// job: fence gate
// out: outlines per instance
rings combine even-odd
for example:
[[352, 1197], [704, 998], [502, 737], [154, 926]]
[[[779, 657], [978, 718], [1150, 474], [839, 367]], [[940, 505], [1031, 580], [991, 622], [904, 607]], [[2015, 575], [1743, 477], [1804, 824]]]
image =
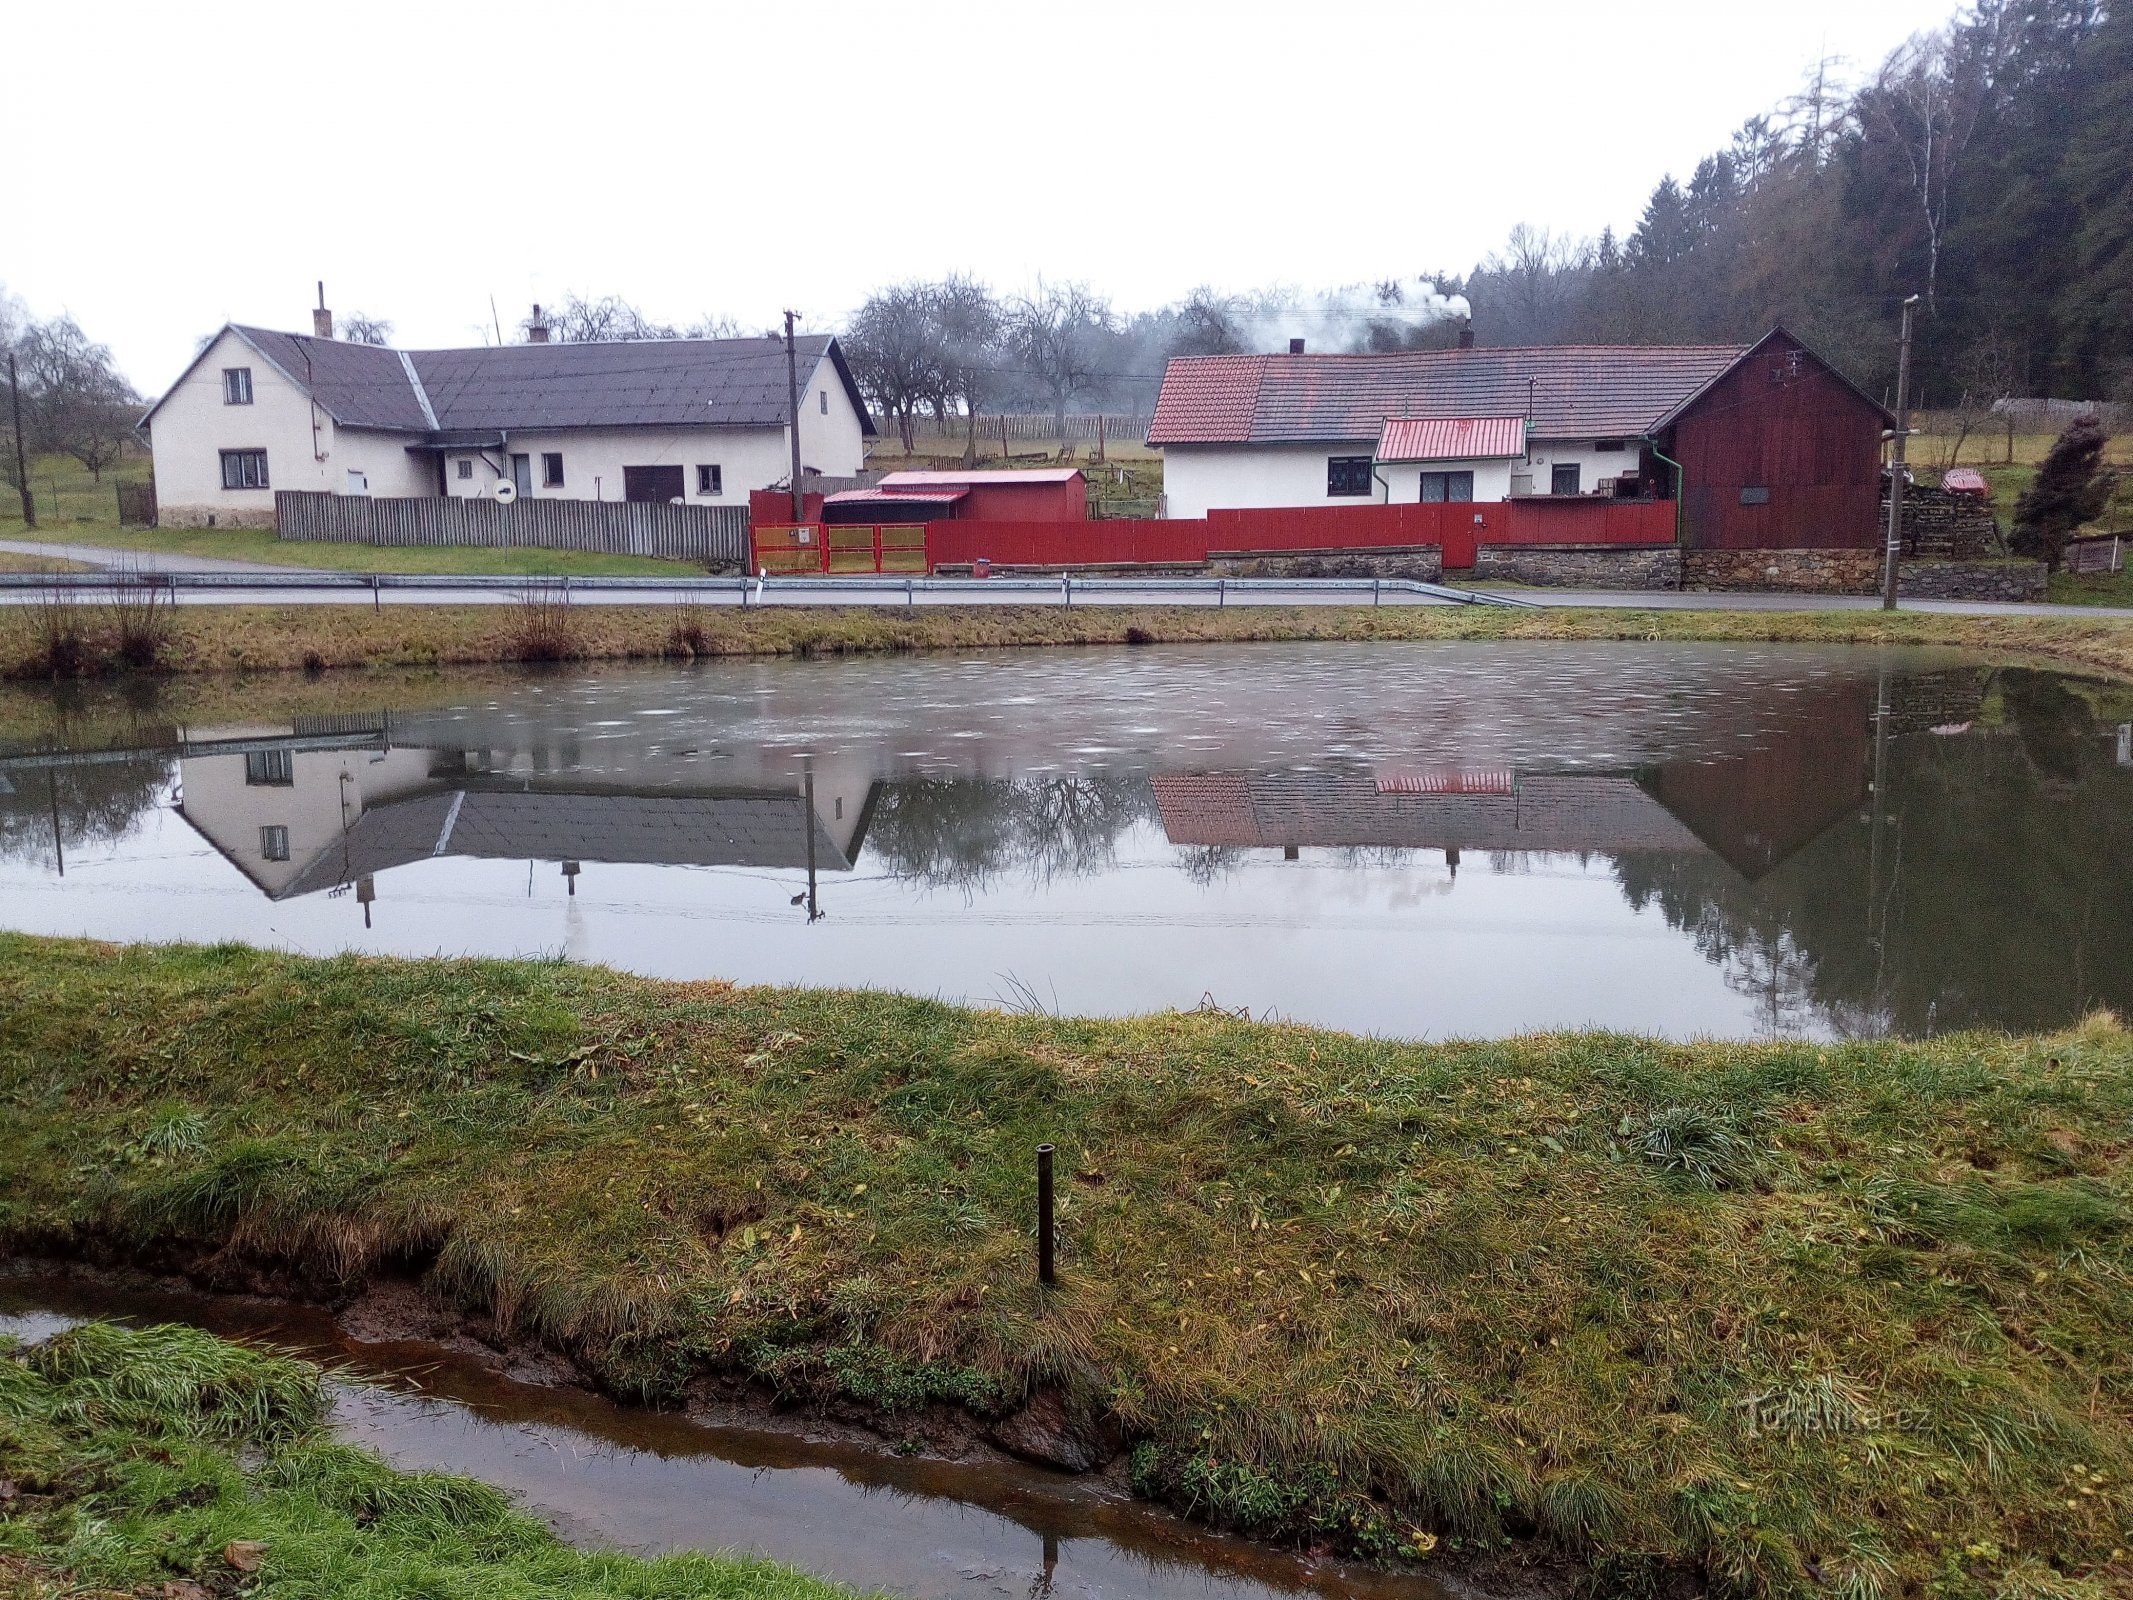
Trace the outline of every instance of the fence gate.
[[925, 524], [897, 524], [885, 525], [765, 524], [754, 527], [751, 571], [773, 575], [925, 575], [929, 572]]

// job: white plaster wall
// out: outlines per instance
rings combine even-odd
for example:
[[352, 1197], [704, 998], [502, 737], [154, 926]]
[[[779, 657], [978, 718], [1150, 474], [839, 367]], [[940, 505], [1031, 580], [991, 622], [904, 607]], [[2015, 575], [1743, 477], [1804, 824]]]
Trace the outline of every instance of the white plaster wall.
[[[803, 469], [832, 476], [852, 476], [864, 469], [864, 430], [860, 414], [854, 409], [833, 364], [825, 358], [820, 361], [801, 398], [800, 433]], [[789, 475], [789, 461], [781, 470], [776, 481], [784, 481]], [[768, 482], [750, 487], [771, 487]]]
[[[230, 525], [272, 526], [274, 489], [330, 489], [332, 422], [240, 336], [226, 329], [156, 411], [149, 428], [160, 520], [171, 526]], [[267, 490], [226, 490], [221, 486], [221, 449], [266, 449], [270, 484]], [[224, 404], [222, 371], [231, 366], [251, 369], [254, 401], [249, 407]]]
[[[296, 879], [320, 852], [336, 844], [367, 806], [422, 788], [428, 780], [434, 753], [425, 749], [302, 751], [292, 754], [292, 785], [250, 785], [245, 782], [246, 760], [242, 754], [200, 756], [179, 762], [183, 815], [270, 896]], [[269, 825], [285, 826], [289, 834], [289, 860], [269, 861], [262, 852], [261, 829]]]
[[[500, 473], [508, 474], [511, 454], [529, 455], [533, 498], [624, 500], [624, 466], [681, 465], [687, 504], [746, 504], [749, 490], [783, 482], [790, 472], [785, 428], [738, 429], [582, 429], [511, 433], [500, 450], [449, 452], [446, 458], [446, 491], [454, 496], [487, 495]], [[722, 493], [713, 497], [697, 493], [695, 467], [703, 463], [722, 467]], [[550, 451], [563, 454], [564, 482], [560, 489], [543, 486], [541, 456]], [[472, 462], [472, 478], [461, 479], [456, 465], [461, 459]], [[434, 493], [434, 485], [418, 492]]]
[[1574, 463], [1580, 465], [1580, 493], [1591, 493], [1603, 478], [1613, 478], [1638, 471], [1641, 447], [1636, 439], [1625, 439], [1623, 450], [1601, 451], [1594, 440], [1533, 440], [1529, 449], [1530, 467], [1513, 467], [1516, 472], [1532, 472], [1534, 493], [1548, 494], [1553, 465]]
[[1314, 444], [1306, 446], [1206, 446], [1172, 445], [1164, 447], [1165, 514], [1172, 518], [1199, 518], [1211, 509], [1293, 506], [1357, 505], [1383, 501], [1384, 489], [1374, 483], [1372, 495], [1329, 497], [1326, 492], [1329, 458], [1373, 454], [1374, 439], [1346, 444]]
[[1474, 475], [1472, 500], [1477, 501], [1499, 501], [1508, 497], [1511, 473], [1515, 470], [1524, 471], [1524, 466], [1505, 459], [1488, 459], [1414, 463], [1379, 464], [1378, 473], [1390, 486], [1391, 503], [1418, 503], [1421, 496], [1420, 476], [1425, 471], [1471, 471]]
[[[365, 473], [368, 494], [375, 496], [434, 496], [437, 488], [433, 454], [406, 450], [406, 444], [419, 442], [418, 434], [342, 428], [327, 426], [328, 458], [320, 467], [328, 480], [324, 486], [336, 492], [348, 492], [347, 475], [351, 469]], [[276, 487], [291, 487], [283, 484], [276, 476]]]

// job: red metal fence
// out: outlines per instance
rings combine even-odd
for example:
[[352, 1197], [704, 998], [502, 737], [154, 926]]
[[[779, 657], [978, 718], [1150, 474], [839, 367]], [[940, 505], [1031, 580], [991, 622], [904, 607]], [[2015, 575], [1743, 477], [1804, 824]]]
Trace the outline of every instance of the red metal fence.
[[901, 526], [758, 525], [752, 570], [778, 573], [915, 572], [987, 562], [996, 566], [1089, 567], [1204, 564], [1211, 554], [1344, 550], [1439, 545], [1449, 571], [1473, 566], [1478, 543], [1661, 545], [1675, 541], [1675, 507], [1672, 502], [1540, 498], [1508, 501], [1212, 511], [1206, 519], [1110, 519], [1072, 522], [948, 520]]

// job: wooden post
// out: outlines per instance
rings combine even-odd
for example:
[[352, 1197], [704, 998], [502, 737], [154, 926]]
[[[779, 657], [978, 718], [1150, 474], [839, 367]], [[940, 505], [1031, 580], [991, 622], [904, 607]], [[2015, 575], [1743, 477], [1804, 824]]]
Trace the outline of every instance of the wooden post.
[[1041, 1285], [1049, 1287], [1055, 1283], [1054, 1160], [1055, 1146], [1049, 1142], [1037, 1146], [1038, 1276]]
[[26, 530], [33, 530], [37, 528], [34, 496], [27, 473], [19, 379], [15, 355], [9, 352], [8, 367], [11, 395], [16, 476], [20, 495], [22, 513]]

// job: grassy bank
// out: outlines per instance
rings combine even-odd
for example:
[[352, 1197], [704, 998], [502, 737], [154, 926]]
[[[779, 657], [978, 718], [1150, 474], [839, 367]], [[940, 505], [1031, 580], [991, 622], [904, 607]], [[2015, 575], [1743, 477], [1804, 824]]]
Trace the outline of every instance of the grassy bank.
[[[1124, 1432], [1140, 1487], [1247, 1530], [1385, 1551], [1529, 1541], [1573, 1552], [1625, 1587], [1676, 1566], [1740, 1594], [2105, 1596], [2132, 1584], [2133, 1296], [2124, 1177], [2133, 1141], [2133, 1037], [2106, 1019], [2056, 1038], [1950, 1037], [1923, 1043], [1672, 1046], [1600, 1034], [1419, 1047], [1203, 1014], [1096, 1022], [984, 1013], [888, 995], [661, 984], [557, 964], [319, 961], [242, 949], [122, 949], [0, 937], [0, 1243], [24, 1252], [113, 1252], [241, 1281], [272, 1268], [329, 1297], [377, 1271], [419, 1272], [437, 1295], [560, 1348], [616, 1393], [669, 1400], [704, 1371], [898, 1414], [942, 1403], [998, 1418], [1039, 1387]], [[1032, 1147], [1060, 1147], [1062, 1282], [1047, 1296], [1032, 1282]]]
[[[464, 607], [192, 607], [163, 612], [157, 658], [162, 670], [180, 673], [496, 664], [554, 655], [571, 660], [690, 659], [1086, 644], [1347, 640], [1685, 640], [1945, 645], [2133, 675], [2133, 624], [2117, 618], [1971, 617], [1936, 613], [1556, 610], [1512, 610], [1492, 607], [1082, 608], [1032, 607], [793, 609], [570, 607], [563, 613], [508, 604]], [[32, 607], [0, 607], [0, 677], [46, 678], [49, 622]], [[74, 612], [84, 672], [114, 670], [122, 649], [120, 621], [92, 601]]]
[[442, 1474], [394, 1472], [368, 1453], [331, 1442], [321, 1427], [327, 1401], [319, 1369], [179, 1328], [128, 1329], [94, 1323], [0, 1360], [0, 1591], [17, 1600], [136, 1593], [185, 1600], [244, 1594], [271, 1600], [390, 1600], [448, 1594], [460, 1600], [648, 1596], [669, 1600], [833, 1600], [853, 1593], [763, 1561], [689, 1555], [654, 1559], [573, 1551], [487, 1486]]

